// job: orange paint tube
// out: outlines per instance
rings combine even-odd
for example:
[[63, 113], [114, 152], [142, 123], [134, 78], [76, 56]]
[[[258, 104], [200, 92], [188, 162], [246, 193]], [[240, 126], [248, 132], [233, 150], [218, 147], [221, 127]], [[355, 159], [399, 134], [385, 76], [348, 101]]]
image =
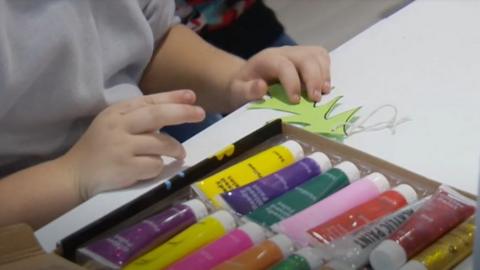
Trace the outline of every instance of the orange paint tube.
[[263, 242], [243, 252], [232, 259], [228, 260], [212, 269], [215, 270], [242, 270], [246, 269], [253, 270], [258, 270], [267, 269], [289, 256], [293, 250], [293, 245], [290, 239], [284, 235], [278, 234]]

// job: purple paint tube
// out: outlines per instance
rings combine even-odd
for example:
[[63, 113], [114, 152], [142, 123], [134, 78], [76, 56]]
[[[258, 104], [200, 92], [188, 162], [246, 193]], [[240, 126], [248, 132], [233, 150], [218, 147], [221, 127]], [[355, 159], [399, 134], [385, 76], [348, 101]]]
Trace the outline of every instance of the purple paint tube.
[[82, 248], [77, 251], [77, 259], [80, 263], [92, 261], [104, 268], [111, 269], [120, 269], [132, 260], [146, 252], [150, 249], [161, 244], [207, 215], [207, 209], [204, 203], [197, 199], [194, 199], [174, 206], [158, 214], [152, 216], [107, 238], [96, 241]]
[[314, 177], [330, 169], [331, 163], [328, 157], [324, 154], [320, 152], [316, 152], [301, 160], [273, 174], [267, 176], [250, 184], [219, 195], [216, 199], [224, 209], [231, 209], [240, 214], [245, 215], [275, 198], [283, 194]]

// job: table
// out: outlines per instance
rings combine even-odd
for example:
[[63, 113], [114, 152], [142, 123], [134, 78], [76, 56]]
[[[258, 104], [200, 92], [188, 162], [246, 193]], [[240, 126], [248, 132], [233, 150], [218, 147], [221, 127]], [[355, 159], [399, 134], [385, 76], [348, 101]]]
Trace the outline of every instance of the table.
[[[424, 0], [414, 2], [391, 16], [381, 21], [331, 52], [333, 82], [336, 88], [331, 96], [343, 94], [342, 104], [335, 112], [361, 105], [360, 116], [365, 116], [374, 109], [384, 104], [394, 104], [398, 109], [400, 116], [408, 116], [413, 120], [398, 127], [396, 134], [392, 135], [388, 130], [357, 134], [345, 139], [346, 144], [438, 181], [476, 194], [480, 159], [480, 60], [480, 32], [477, 28], [480, 23], [480, 2], [472, 0], [457, 1], [443, 0]], [[270, 120], [286, 114], [267, 110], [248, 111], [244, 106], [211, 127], [184, 143], [188, 156], [182, 165], [170, 161], [165, 172], [156, 183], [148, 183], [125, 190], [100, 194], [79, 206], [37, 231], [36, 236], [47, 251], [53, 250], [57, 241], [147, 191], [183, 167], [191, 166], [205, 157], [260, 127]], [[386, 114], [376, 116], [371, 123], [390, 117]]]

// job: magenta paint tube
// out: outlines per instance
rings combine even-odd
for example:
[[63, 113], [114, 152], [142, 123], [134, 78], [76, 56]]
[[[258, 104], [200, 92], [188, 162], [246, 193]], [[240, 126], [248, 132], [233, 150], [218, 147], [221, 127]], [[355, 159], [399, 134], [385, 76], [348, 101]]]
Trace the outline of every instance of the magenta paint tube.
[[120, 269], [132, 260], [146, 252], [150, 249], [161, 244], [207, 215], [207, 209], [204, 203], [197, 199], [194, 199], [189, 201], [176, 205], [162, 212], [152, 216], [107, 238], [96, 241], [82, 248], [77, 251], [77, 261], [81, 263], [92, 262], [99, 265], [103, 268], [112, 269]]
[[233, 190], [222, 194], [217, 197], [217, 201], [221, 204], [223, 208], [231, 209], [238, 213], [243, 215], [247, 214], [271, 200], [285, 193], [308, 180], [330, 169], [331, 163], [328, 157], [324, 154], [320, 152], [316, 152], [301, 160], [275, 173], [265, 177], [248, 185]]

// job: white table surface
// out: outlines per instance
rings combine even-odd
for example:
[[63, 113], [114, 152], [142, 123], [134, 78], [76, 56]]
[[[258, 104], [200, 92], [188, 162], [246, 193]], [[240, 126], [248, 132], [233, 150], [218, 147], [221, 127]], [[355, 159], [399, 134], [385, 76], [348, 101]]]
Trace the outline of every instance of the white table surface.
[[[393, 104], [398, 108], [400, 116], [408, 116], [413, 120], [400, 126], [394, 136], [387, 130], [354, 135], [346, 139], [346, 144], [443, 183], [471, 192], [476, 194], [480, 160], [480, 39], [480, 1], [470, 0], [424, 0], [414, 2], [391, 16], [371, 27], [331, 53], [333, 84], [337, 87], [331, 96], [343, 95], [342, 104], [334, 113], [357, 106], [363, 106], [358, 116], [364, 116], [383, 104]], [[45, 249], [51, 252], [59, 240], [149, 190], [179, 169], [180, 165], [173, 165], [155, 182], [125, 190], [100, 194], [79, 206], [37, 231], [36, 235]], [[218, 150], [260, 127], [270, 120], [285, 114], [268, 110], [247, 111], [243, 107], [183, 144], [187, 151], [187, 157], [183, 166], [190, 166]], [[371, 123], [391, 117], [390, 112], [373, 118]]]

